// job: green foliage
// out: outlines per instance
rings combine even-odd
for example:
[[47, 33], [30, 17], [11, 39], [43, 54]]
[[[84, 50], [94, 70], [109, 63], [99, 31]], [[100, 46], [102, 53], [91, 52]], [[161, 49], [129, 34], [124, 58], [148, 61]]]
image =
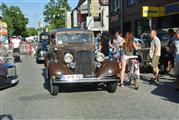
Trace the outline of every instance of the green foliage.
[[65, 17], [66, 13], [65, 12], [70, 10], [70, 7], [67, 1], [68, 0], [50, 0], [49, 3], [48, 3], [45, 5], [43, 15], [44, 13], [44, 17], [45, 23], [46, 21], [49, 25], [49, 29], [62, 28], [66, 27], [65, 26]]
[[34, 36], [38, 34], [37, 30], [34, 28], [27, 28], [25, 34], [25, 36]]
[[2, 12], [3, 21], [7, 23], [8, 27], [8, 31], [9, 35], [19, 35], [24, 36], [25, 34], [26, 28], [27, 23], [28, 25], [28, 19], [26, 18], [25, 17], [23, 13], [22, 12], [19, 7], [15, 6], [11, 6], [9, 7], [4, 3], [3, 2], [0, 6], [0, 9]]

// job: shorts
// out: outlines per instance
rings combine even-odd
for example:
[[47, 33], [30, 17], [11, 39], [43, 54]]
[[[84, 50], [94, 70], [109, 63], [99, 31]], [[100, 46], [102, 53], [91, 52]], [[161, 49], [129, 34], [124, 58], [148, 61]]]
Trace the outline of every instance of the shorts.
[[19, 48], [15, 48], [14, 47], [13, 52], [20, 52]]
[[175, 62], [174, 69], [175, 75], [179, 75], [179, 62]]
[[115, 54], [113, 55], [118, 61], [120, 59], [121, 55], [119, 54]]
[[151, 67], [152, 66], [154, 68], [158, 67], [159, 61], [160, 56], [158, 56], [154, 55], [152, 59]]
[[126, 56], [127, 55], [123, 54], [122, 53], [120, 61], [123, 62], [126, 60]]

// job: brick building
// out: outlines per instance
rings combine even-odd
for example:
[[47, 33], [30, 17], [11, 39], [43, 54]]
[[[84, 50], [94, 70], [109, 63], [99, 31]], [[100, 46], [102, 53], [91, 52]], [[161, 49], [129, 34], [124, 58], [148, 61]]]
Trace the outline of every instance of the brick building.
[[[112, 32], [118, 29], [121, 29], [124, 34], [127, 31], [133, 31], [136, 35], [140, 35], [143, 32], [152, 28], [162, 29], [169, 28], [174, 28], [179, 27], [179, 0], [109, 0], [109, 30]], [[146, 11], [148, 15], [144, 17], [142, 13], [144, 12], [143, 8], [144, 6], [148, 6], [150, 8]], [[156, 8], [158, 10], [159, 7], [161, 7], [163, 11], [155, 11]], [[156, 12], [163, 12], [162, 15], [160, 15]]]

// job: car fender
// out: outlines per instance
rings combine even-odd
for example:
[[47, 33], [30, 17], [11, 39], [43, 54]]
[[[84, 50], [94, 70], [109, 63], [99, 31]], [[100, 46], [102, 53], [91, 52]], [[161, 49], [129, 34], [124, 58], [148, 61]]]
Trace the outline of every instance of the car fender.
[[96, 70], [96, 76], [99, 77], [104, 77], [117, 76], [117, 75], [119, 72], [119, 67], [118, 62], [114, 59], [105, 59], [105, 61], [103, 62], [101, 67]]
[[59, 74], [63, 74], [61, 75], [65, 74], [63, 75], [72, 74], [74, 73], [64, 64], [60, 62], [55, 62], [54, 60], [50, 60], [52, 61], [49, 61], [48, 66], [48, 68], [50, 76], [57, 76]]
[[1, 65], [0, 66], [0, 76], [7, 76], [7, 69]]

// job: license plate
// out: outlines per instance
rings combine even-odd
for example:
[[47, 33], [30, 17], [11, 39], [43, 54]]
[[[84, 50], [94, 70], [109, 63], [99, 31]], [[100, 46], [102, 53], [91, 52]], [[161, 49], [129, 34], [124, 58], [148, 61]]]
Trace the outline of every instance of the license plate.
[[83, 74], [78, 74], [74, 75], [62, 75], [61, 80], [78, 80], [83, 78]]
[[8, 77], [15, 76], [16, 73], [15, 68], [8, 68]]

